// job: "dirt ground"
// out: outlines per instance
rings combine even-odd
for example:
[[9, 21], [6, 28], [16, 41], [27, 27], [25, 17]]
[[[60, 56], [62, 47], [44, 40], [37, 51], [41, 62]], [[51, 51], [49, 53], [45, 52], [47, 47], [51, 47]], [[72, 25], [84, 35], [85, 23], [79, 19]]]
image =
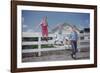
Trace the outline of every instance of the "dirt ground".
[[[68, 60], [75, 60], [71, 57], [70, 53], [71, 55], [71, 51], [69, 50], [62, 50], [60, 51], [53, 51], [45, 52], [41, 52], [41, 56], [37, 56], [39, 55], [36, 53], [30, 53], [22, 54], [22, 62], [35, 62], [48, 61], [61, 61], [65, 60], [63, 61]], [[88, 59], [90, 58], [90, 52], [88, 51], [81, 51], [83, 52], [79, 52], [75, 55], [77, 56], [77, 60]]]

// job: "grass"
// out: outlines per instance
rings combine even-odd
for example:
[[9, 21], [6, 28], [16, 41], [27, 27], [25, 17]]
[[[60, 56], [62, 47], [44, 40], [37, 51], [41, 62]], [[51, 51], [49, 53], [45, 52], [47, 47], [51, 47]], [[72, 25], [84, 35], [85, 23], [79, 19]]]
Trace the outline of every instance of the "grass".
[[52, 43], [51, 45], [41, 45], [41, 48], [53, 48], [54, 47]]
[[38, 48], [38, 45], [32, 45], [32, 47], [33, 49]]
[[27, 38], [29, 37], [26, 37], [22, 38], [22, 41], [38, 41], [38, 37], [33, 37]]
[[[49, 45], [51, 44], [47, 45], [49, 44], [44, 45], [46, 44], [42, 45], [41, 44], [41, 48], [53, 48], [54, 47], [53, 44]], [[38, 48], [38, 45], [32, 45], [32, 47], [33, 49]]]

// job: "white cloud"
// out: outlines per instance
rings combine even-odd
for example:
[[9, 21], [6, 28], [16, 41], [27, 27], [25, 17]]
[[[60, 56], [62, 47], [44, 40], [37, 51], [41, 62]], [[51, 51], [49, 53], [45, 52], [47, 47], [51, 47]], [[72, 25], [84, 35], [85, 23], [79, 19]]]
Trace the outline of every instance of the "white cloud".
[[29, 29], [25, 32], [34, 32], [34, 30], [30, 29]]
[[23, 28], [27, 28], [28, 26], [24, 24], [23, 23]]
[[27, 28], [28, 27], [25, 23], [24, 25], [24, 17], [22, 17], [22, 26], [23, 28]]

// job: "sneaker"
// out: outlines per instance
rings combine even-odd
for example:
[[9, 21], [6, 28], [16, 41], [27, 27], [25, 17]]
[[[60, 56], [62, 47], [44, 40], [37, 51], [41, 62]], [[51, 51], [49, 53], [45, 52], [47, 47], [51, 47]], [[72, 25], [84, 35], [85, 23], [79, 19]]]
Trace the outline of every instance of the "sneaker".
[[74, 60], [78, 59], [76, 57], [76, 55], [71, 54], [71, 56]]

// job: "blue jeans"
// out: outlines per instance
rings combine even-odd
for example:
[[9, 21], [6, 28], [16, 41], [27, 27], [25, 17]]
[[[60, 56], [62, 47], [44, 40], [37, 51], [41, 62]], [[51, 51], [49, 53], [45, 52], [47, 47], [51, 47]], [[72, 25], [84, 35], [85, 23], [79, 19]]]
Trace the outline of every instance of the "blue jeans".
[[73, 40], [71, 40], [72, 52], [73, 56], [74, 55], [78, 52], [77, 47], [77, 41]]

